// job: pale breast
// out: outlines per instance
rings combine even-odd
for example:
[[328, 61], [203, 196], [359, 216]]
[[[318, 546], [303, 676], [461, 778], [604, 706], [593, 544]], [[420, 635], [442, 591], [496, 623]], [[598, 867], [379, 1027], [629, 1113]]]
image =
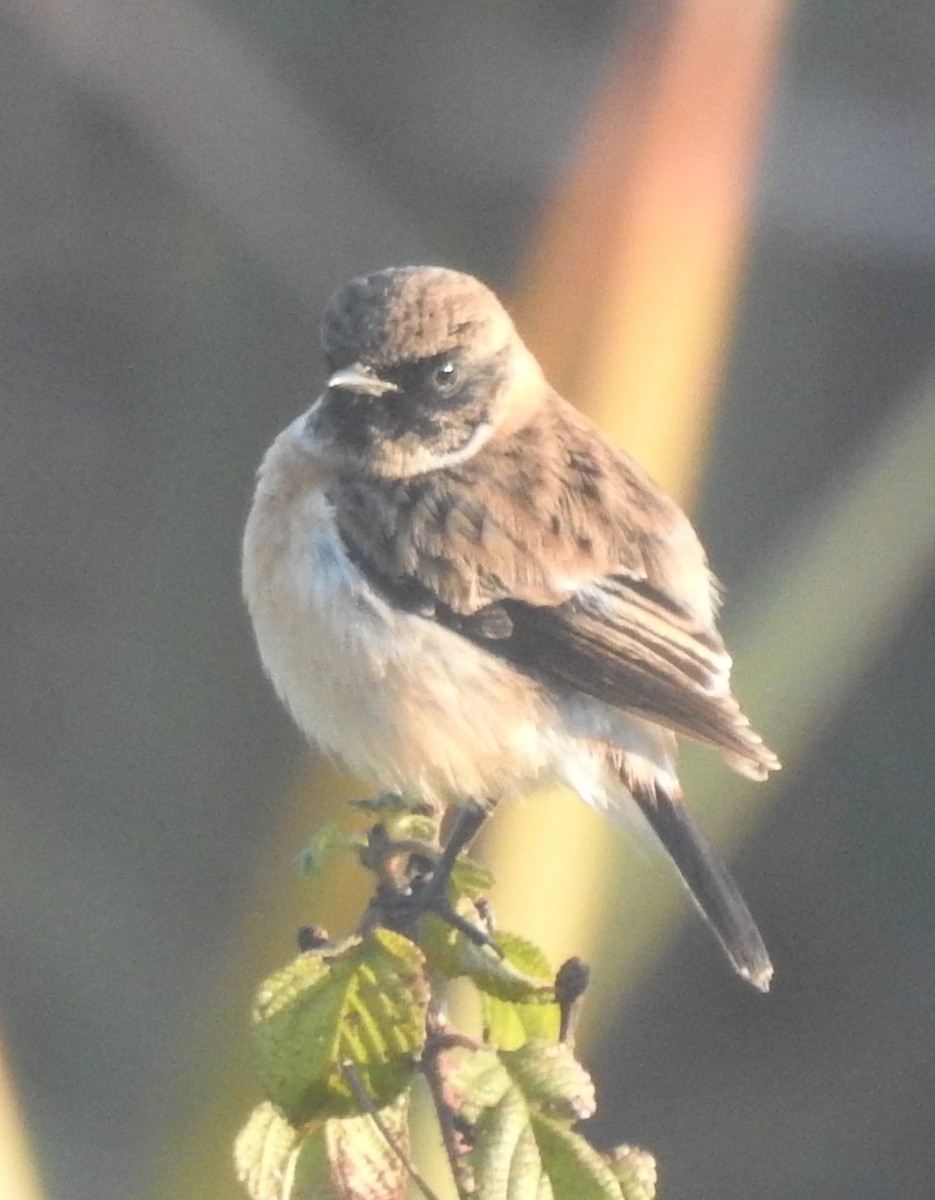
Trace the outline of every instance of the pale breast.
[[281, 698], [309, 739], [379, 785], [439, 799], [495, 796], [527, 787], [552, 756], [542, 741], [557, 719], [552, 701], [536, 683], [454, 633], [420, 616], [396, 610], [369, 587], [347, 556], [335, 528], [330, 507], [319, 485], [297, 493], [293, 487], [287, 504], [276, 482], [286, 448], [273, 446], [262, 472], [244, 541], [244, 589], [262, 661]]

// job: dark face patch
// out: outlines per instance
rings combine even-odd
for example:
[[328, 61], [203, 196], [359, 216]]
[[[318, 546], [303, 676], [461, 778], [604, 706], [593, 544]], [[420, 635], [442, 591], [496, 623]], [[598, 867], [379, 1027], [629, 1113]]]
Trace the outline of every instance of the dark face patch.
[[316, 439], [343, 458], [348, 467], [383, 475], [401, 453], [421, 448], [441, 457], [464, 447], [479, 426], [489, 420], [499, 392], [509, 373], [506, 351], [478, 364], [463, 353], [455, 351], [412, 361], [402, 361], [379, 368], [379, 377], [398, 389], [378, 395], [359, 393], [347, 388], [328, 389], [313, 422]]

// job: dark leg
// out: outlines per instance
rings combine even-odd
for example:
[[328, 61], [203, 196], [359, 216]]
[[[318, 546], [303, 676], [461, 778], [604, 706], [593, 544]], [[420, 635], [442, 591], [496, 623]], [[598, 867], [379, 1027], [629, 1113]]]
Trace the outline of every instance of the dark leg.
[[365, 928], [373, 924], [386, 924], [411, 937], [414, 933], [414, 923], [422, 913], [434, 912], [477, 944], [488, 945], [492, 942], [487, 931], [466, 920], [451, 907], [446, 894], [452, 871], [460, 854], [481, 828], [489, 812], [486, 806], [474, 800], [469, 800], [458, 809], [453, 827], [441, 853], [435, 862], [425, 865], [429, 868], [412, 879], [410, 887], [404, 892], [399, 891], [399, 885], [386, 881], [379, 887], [364, 922]]
[[481, 803], [470, 798], [465, 804], [459, 807], [454, 825], [438, 861], [426, 880], [426, 886], [431, 889], [433, 895], [444, 895], [454, 865], [459, 855], [475, 837], [484, 823], [490, 810]]
[[465, 804], [459, 807], [452, 829], [439, 858], [430, 871], [414, 884], [412, 897], [416, 905], [424, 911], [432, 911], [479, 945], [490, 945], [491, 939], [487, 931], [466, 920], [455, 911], [449, 903], [446, 894], [452, 871], [460, 854], [468, 845], [481, 828], [489, 813], [489, 808], [470, 798]]

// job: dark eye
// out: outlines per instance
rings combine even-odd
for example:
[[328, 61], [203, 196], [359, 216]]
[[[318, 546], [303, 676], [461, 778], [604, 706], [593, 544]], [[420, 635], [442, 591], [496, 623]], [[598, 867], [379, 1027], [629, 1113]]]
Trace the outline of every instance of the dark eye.
[[450, 390], [458, 381], [458, 369], [452, 361], [448, 360], [435, 367], [432, 373], [432, 379], [433, 383], [438, 390]]

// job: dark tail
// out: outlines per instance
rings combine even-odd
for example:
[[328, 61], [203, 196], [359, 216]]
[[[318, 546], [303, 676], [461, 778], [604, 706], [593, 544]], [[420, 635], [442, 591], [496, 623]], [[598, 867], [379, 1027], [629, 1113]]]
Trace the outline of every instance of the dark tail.
[[719, 940], [736, 971], [760, 991], [768, 991], [773, 970], [767, 951], [751, 914], [727, 869], [696, 824], [681, 799], [673, 799], [660, 790], [647, 794], [643, 788], [632, 788], [632, 793], [654, 831], [673, 860], [695, 903]]

